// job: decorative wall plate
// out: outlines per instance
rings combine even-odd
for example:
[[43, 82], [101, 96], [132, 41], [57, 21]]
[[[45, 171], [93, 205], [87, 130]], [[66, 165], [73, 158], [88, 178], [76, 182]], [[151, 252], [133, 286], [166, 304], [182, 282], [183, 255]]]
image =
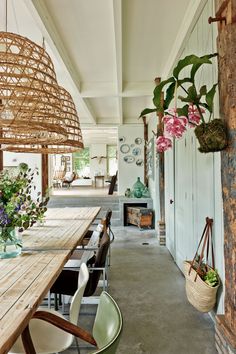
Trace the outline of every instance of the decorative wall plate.
[[130, 150], [130, 146], [127, 144], [122, 144], [120, 147], [120, 151], [123, 153], [128, 153]]
[[124, 136], [123, 136], [119, 138], [119, 142], [122, 143], [124, 143], [126, 139], [125, 138]]
[[135, 160], [134, 156], [130, 155], [128, 155], [124, 157], [124, 161], [127, 163], [133, 163]]
[[137, 147], [135, 147], [134, 149], [133, 147], [132, 154], [135, 156], [137, 156], [141, 154], [141, 149]]
[[142, 142], [143, 141], [141, 137], [137, 137], [135, 140], [135, 143], [138, 145], [140, 145]]
[[143, 159], [137, 159], [136, 164], [138, 166], [143, 166], [144, 162]]

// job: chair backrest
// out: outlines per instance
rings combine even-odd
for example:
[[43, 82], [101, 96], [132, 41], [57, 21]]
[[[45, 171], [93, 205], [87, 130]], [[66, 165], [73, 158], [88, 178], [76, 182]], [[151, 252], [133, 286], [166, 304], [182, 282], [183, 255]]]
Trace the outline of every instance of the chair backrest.
[[113, 194], [114, 188], [117, 180], [117, 176], [118, 170], [114, 176], [112, 176], [111, 181], [109, 188], [108, 194], [111, 195]]
[[102, 292], [99, 303], [94, 323], [93, 330], [93, 336], [97, 343], [99, 349], [92, 352], [94, 354], [102, 353], [111, 354], [115, 354], [119, 342], [122, 330], [123, 324], [122, 315], [120, 310], [117, 304], [113, 298], [106, 292]]
[[83, 298], [85, 288], [87, 284], [89, 278], [89, 274], [88, 269], [85, 263], [81, 263], [78, 279], [78, 287], [72, 299], [70, 307], [70, 322], [77, 325], [78, 318], [81, 304], [82, 296]]
[[[105, 230], [101, 239], [99, 247], [97, 251], [95, 260], [94, 264], [94, 268], [103, 268], [105, 267], [108, 251], [110, 244], [110, 238], [106, 230]], [[84, 296], [89, 296], [93, 295], [97, 287], [102, 271], [102, 269], [93, 271], [91, 267], [91, 269], [89, 279], [84, 294]]]
[[111, 209], [108, 209], [105, 216], [106, 223], [106, 227], [109, 228], [111, 223], [112, 211]]
[[110, 237], [110, 243], [112, 243], [113, 242], [115, 237], [114, 238], [114, 234], [112, 230], [111, 229], [111, 224], [112, 210], [110, 209], [108, 209], [106, 213], [105, 219], [106, 223], [106, 227], [108, 231], [108, 233]]
[[83, 263], [83, 262], [87, 264], [87, 263], [90, 259], [94, 257], [94, 250], [98, 247], [100, 239], [100, 237], [102, 230], [100, 231], [94, 230], [90, 239], [89, 240], [88, 244], [86, 246], [81, 258], [80, 262]]

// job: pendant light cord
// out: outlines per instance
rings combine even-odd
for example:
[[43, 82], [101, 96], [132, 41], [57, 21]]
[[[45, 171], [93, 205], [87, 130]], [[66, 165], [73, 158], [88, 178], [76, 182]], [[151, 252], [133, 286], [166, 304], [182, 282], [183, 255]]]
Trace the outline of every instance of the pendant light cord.
[[5, 29], [7, 33], [7, 28], [8, 30], [7, 25], [8, 11], [8, 7], [7, 0], [6, 0], [5, 5]]

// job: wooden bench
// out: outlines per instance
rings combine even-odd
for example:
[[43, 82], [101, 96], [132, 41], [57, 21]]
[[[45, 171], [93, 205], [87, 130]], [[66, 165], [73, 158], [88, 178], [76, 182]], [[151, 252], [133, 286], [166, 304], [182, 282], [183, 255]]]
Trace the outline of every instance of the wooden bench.
[[127, 207], [127, 216], [126, 214], [127, 220], [127, 224], [132, 224], [137, 226], [141, 229], [146, 228], [152, 228], [153, 218], [153, 211], [154, 210], [143, 207], [135, 206], [131, 206]]

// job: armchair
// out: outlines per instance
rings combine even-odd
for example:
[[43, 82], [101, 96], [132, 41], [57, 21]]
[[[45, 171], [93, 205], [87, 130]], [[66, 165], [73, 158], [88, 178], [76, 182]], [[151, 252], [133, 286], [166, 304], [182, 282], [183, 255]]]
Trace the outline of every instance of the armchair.
[[[58, 340], [60, 342], [63, 331], [67, 331], [71, 336], [72, 334], [97, 347], [92, 350], [91, 354], [102, 354], [100, 353], [108, 354], [115, 353], [117, 349], [122, 331], [123, 324], [122, 315], [118, 305], [112, 297], [104, 291], [101, 295], [92, 331], [92, 335], [81, 328], [72, 324], [59, 316], [54, 314], [48, 314], [48, 312], [42, 311], [37, 311], [34, 316], [33, 320], [40, 322], [46, 325], [54, 326], [59, 328], [57, 339], [43, 336], [39, 336], [39, 342], [43, 346], [51, 345], [50, 351], [44, 351], [43, 354], [56, 352], [58, 348], [56, 344]], [[35, 339], [28, 327], [26, 329], [22, 334], [23, 347], [26, 354], [30, 354], [43, 353], [37, 350]], [[23, 353], [23, 351], [16, 351], [13, 353]], [[52, 344], [55, 344], [54, 349]], [[36, 351], [35, 352], [34, 346], [36, 347]]]
[[[25, 353], [24, 348], [28, 354], [41, 353], [46, 354], [60, 352], [71, 346], [74, 336], [72, 335], [85, 336], [91, 344], [96, 344], [91, 335], [87, 335], [86, 332], [80, 330], [76, 327], [78, 319], [82, 297], [89, 278], [88, 267], [83, 263], [81, 266], [79, 274], [77, 274], [76, 285], [76, 290], [71, 303], [70, 310], [70, 322], [66, 321], [64, 317], [56, 311], [52, 310], [45, 310], [36, 312], [25, 331], [22, 334], [22, 340], [20, 336], [11, 349], [9, 353], [14, 354]], [[39, 320], [44, 318], [46, 322]], [[43, 314], [42, 318], [39, 314]]]

